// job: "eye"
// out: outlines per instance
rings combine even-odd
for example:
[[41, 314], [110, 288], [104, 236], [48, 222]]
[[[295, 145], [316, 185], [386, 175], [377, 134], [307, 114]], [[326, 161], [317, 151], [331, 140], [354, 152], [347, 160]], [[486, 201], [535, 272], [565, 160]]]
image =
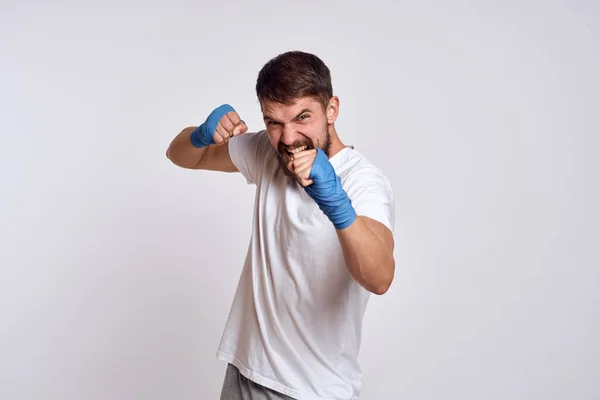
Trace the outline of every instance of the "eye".
[[305, 115], [300, 115], [302, 116], [298, 117], [298, 121], [299, 120], [301, 121], [306, 119], [307, 117], [308, 119], [308, 115], [304, 114]]

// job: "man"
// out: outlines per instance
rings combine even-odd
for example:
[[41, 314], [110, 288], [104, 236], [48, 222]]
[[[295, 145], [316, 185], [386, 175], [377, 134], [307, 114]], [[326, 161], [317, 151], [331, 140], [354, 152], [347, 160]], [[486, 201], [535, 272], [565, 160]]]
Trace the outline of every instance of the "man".
[[357, 399], [360, 393], [362, 374], [357, 360], [362, 330], [362, 320], [370, 294], [384, 294], [388, 289], [394, 277], [393, 239], [394, 211], [393, 193], [388, 178], [356, 150], [342, 142], [334, 126], [339, 112], [339, 99], [333, 93], [329, 68], [317, 56], [293, 50], [269, 60], [258, 74], [256, 90], [267, 129], [251, 133], [236, 111], [229, 105], [218, 106], [199, 127], [188, 127], [174, 138], [167, 151], [167, 157], [176, 165], [185, 168], [241, 173], [249, 184], [256, 185], [253, 231], [246, 260], [218, 351], [218, 358], [228, 363], [221, 400], [254, 399], [273, 399], [342, 400]]

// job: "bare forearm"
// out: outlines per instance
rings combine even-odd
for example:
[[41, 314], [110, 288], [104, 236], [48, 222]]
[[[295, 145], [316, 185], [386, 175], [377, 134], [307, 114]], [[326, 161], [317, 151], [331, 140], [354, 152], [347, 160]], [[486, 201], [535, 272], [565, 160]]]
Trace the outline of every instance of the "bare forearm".
[[393, 245], [390, 241], [391, 237], [386, 238], [382, 237], [381, 228], [373, 229], [375, 221], [359, 216], [351, 226], [337, 231], [348, 269], [354, 279], [366, 289], [375, 294], [384, 294], [390, 286], [394, 276], [395, 262], [393, 256]]
[[198, 148], [193, 146], [190, 140], [190, 134], [196, 127], [190, 127], [185, 129], [174, 138], [167, 149], [166, 156], [176, 165], [185, 168], [192, 168], [198, 164], [207, 151], [209, 147]]

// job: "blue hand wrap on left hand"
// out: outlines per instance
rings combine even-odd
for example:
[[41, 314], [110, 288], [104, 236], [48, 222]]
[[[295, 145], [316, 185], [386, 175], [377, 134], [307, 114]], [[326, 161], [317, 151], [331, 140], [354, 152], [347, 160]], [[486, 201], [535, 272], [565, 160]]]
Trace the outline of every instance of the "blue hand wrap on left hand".
[[334, 225], [336, 229], [343, 229], [351, 225], [356, 218], [356, 214], [349, 198], [341, 185], [341, 179], [337, 175], [327, 156], [321, 149], [317, 149], [317, 154], [309, 175], [309, 178], [313, 180], [312, 184], [304, 188], [308, 195], [316, 202], [319, 207]]
[[215, 144], [213, 137], [217, 127], [222, 117], [231, 111], [236, 111], [233, 107], [228, 104], [223, 104], [212, 111], [207, 118], [205, 122], [196, 128], [190, 135], [190, 140], [193, 146], [200, 148]]

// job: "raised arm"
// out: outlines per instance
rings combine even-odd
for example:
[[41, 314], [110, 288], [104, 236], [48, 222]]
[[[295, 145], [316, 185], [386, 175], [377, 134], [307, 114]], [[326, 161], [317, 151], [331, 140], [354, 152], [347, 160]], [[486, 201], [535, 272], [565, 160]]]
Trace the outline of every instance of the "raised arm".
[[350, 195], [343, 187], [340, 179], [322, 149], [302, 151], [294, 155], [293, 169], [300, 183], [334, 225], [338, 235], [348, 270], [354, 279], [368, 291], [379, 295], [386, 294], [395, 276], [394, 241], [392, 230], [371, 215], [376, 215], [382, 222], [387, 220], [390, 227], [393, 207], [392, 196], [379, 176], [373, 174], [363, 176], [359, 190], [352, 189]]

